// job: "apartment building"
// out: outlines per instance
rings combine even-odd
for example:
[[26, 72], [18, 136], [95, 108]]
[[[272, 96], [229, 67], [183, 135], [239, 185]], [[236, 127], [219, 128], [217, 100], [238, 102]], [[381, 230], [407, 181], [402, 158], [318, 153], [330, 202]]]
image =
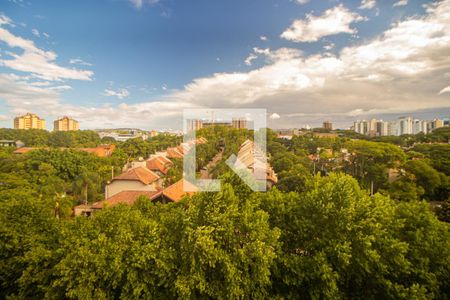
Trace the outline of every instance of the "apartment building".
[[25, 130], [32, 129], [46, 129], [46, 124], [44, 119], [39, 118], [36, 114], [28, 113], [27, 114], [20, 116], [16, 117], [14, 120], [14, 129], [27, 129]]
[[65, 116], [61, 118], [54, 121], [54, 131], [74, 131], [79, 130], [79, 125], [78, 121], [68, 117], [69, 116]]

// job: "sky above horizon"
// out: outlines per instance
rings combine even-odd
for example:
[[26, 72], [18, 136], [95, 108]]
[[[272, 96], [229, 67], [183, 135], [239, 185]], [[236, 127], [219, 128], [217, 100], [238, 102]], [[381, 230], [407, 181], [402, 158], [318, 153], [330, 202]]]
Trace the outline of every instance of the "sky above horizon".
[[180, 129], [183, 108], [267, 108], [269, 125], [274, 128], [316, 126], [329, 119], [338, 127], [345, 128], [355, 120], [375, 117], [390, 119], [406, 114], [424, 118], [450, 117], [450, 0], [437, 1], [401, 0], [316, 1], [298, 0], [195, 0], [89, 0], [67, 1], [0, 0], [0, 127], [12, 127], [13, 117], [31, 111], [47, 120], [47, 129], [52, 129], [52, 120], [66, 114], [80, 121], [81, 129], [131, 127], [146, 129]]

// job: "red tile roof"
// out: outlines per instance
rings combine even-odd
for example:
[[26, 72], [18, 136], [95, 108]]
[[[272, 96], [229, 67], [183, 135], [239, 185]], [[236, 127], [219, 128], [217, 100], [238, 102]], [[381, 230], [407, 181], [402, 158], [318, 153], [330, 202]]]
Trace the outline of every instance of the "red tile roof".
[[166, 161], [161, 158], [163, 157], [154, 157], [146, 161], [146, 167], [150, 170], [155, 171], [159, 171], [164, 174], [167, 174], [169, 168], [174, 164], [169, 161], [170, 163], [164, 162]]
[[168, 148], [167, 151], [167, 157], [170, 158], [183, 158], [183, 153], [178, 150], [177, 147], [173, 147], [175, 148]]
[[165, 163], [172, 164], [173, 164], [171, 160], [161, 155], [159, 155], [158, 158]]
[[105, 200], [94, 203], [91, 206], [91, 208], [96, 209], [101, 209], [107, 207], [116, 206], [114, 205], [122, 204], [133, 205], [140, 196], [146, 196], [149, 200], [153, 200], [157, 198], [157, 197], [161, 195], [161, 191], [122, 191], [109, 198]]
[[147, 185], [159, 179], [160, 177], [156, 174], [150, 170], [145, 167], [137, 167], [123, 173], [120, 175], [113, 178], [113, 180], [130, 180], [139, 181]]
[[[180, 201], [183, 197], [183, 196], [188, 195], [190, 196], [196, 193], [199, 189], [198, 187], [189, 182], [184, 179], [182, 179], [177, 182], [163, 190], [163, 196], [167, 197], [170, 201], [176, 202]], [[189, 190], [190, 191], [185, 191], [185, 190]]]
[[18, 149], [13, 152], [15, 154], [24, 154], [38, 149], [39, 148], [29, 147], [23, 147]]

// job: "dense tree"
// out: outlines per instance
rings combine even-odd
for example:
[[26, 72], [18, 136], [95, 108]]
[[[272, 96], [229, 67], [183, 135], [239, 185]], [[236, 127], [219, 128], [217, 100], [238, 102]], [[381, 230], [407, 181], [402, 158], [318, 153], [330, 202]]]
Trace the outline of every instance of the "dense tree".
[[342, 298], [353, 299], [445, 298], [448, 292], [450, 243], [448, 227], [436, 220], [426, 205], [415, 202], [396, 202], [378, 194], [371, 198], [360, 189], [356, 181], [348, 176], [333, 175], [323, 178], [318, 177], [314, 189], [301, 195], [292, 193], [287, 195], [274, 190], [263, 197], [262, 207], [269, 212], [271, 224], [281, 230], [282, 247], [273, 270], [273, 292], [280, 297], [296, 299]]
[[432, 165], [435, 169], [449, 176], [450, 176], [450, 144], [419, 144], [413, 147], [413, 151], [419, 152], [423, 154], [428, 158], [429, 158]]
[[[237, 175], [228, 173], [224, 160], [237, 151], [244, 140], [253, 136], [252, 132], [218, 126], [200, 130], [198, 134], [207, 138], [210, 143], [199, 147], [197, 154], [202, 166], [219, 150], [224, 149], [224, 156], [216, 168], [222, 182], [222, 190], [218, 192], [200, 192], [177, 203], [155, 204], [143, 196], [133, 205], [120, 205], [106, 208], [90, 217], [71, 218], [71, 207], [83, 200], [87, 191], [89, 202], [101, 199], [105, 184], [110, 178], [112, 170], [119, 171], [128, 158], [179, 144], [179, 137], [163, 136], [144, 141], [117, 142], [117, 149], [111, 158], [101, 158], [81, 151], [54, 149], [58, 145], [69, 143], [88, 144], [91, 140], [88, 134], [68, 139], [66, 135], [47, 136], [44, 146], [51, 140], [54, 146], [22, 155], [13, 155], [10, 149], [0, 149], [0, 299], [173, 299], [177, 298], [204, 299], [448, 299], [450, 294], [450, 240], [448, 222], [448, 202], [436, 203], [438, 220], [431, 211], [428, 203], [418, 199], [445, 199], [448, 194], [447, 145], [417, 145], [406, 155], [399, 146], [371, 141], [350, 141], [346, 138], [324, 139], [310, 137], [281, 140], [268, 129], [268, 157], [279, 178], [278, 185], [267, 193], [253, 192]], [[329, 170], [339, 165], [344, 166], [343, 171], [354, 176], [329, 172], [327, 176], [313, 175], [309, 152], [319, 156]], [[174, 159], [174, 165], [166, 177], [166, 185], [181, 179], [183, 161]], [[395, 167], [400, 173], [398, 180], [388, 183], [386, 170]], [[367, 183], [374, 180], [380, 192], [369, 196]], [[349, 154], [344, 158], [341, 148], [348, 148]], [[38, 131], [37, 136], [49, 135]]]
[[[405, 168], [406, 170], [414, 175], [416, 180], [416, 184], [425, 190], [424, 197], [428, 199], [436, 199], [436, 193], [438, 189], [442, 186], [441, 175], [446, 176], [443, 174], [441, 174], [423, 160], [411, 160], [406, 163]], [[447, 200], [448, 196], [443, 198]]]
[[402, 150], [398, 147], [390, 144], [378, 142], [373, 142], [361, 140], [350, 140], [345, 145], [351, 155], [350, 159], [346, 161], [346, 165], [345, 168], [346, 172], [358, 179], [363, 186], [368, 187], [373, 183], [375, 191], [386, 186], [388, 182], [388, 168], [398, 168], [405, 161], [406, 156]]

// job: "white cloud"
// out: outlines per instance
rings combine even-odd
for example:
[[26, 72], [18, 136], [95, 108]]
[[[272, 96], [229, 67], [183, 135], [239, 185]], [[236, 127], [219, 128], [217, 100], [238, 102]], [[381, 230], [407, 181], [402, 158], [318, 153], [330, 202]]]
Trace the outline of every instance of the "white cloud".
[[269, 118], [272, 120], [276, 120], [281, 118], [280, 115], [276, 113], [272, 113]]
[[62, 85], [58, 86], [54, 86], [47, 88], [50, 90], [55, 90], [60, 91], [71, 90], [72, 88], [71, 86], [67, 85]]
[[295, 20], [290, 27], [281, 34], [281, 37], [285, 39], [297, 42], [313, 42], [318, 41], [321, 37], [333, 35], [341, 33], [355, 34], [357, 30], [349, 26], [353, 23], [365, 20], [365, 18], [354, 12], [353, 13], [341, 4], [333, 8], [326, 10], [322, 16], [315, 16], [311, 14], [307, 14], [305, 20]]
[[408, 4], [408, 0], [401, 0], [397, 1], [397, 2], [393, 4], [393, 7], [404, 6]]
[[371, 9], [375, 7], [376, 5], [376, 0], [362, 0], [360, 5], [359, 8], [360, 9]]
[[0, 13], [0, 26], [3, 25], [9, 25], [13, 24], [12, 20], [1, 12]]
[[410, 17], [397, 23], [374, 39], [358, 45], [347, 47], [335, 54], [318, 54], [306, 56], [296, 49], [265, 49], [255, 48], [249, 56], [251, 62], [259, 56], [265, 57], [267, 64], [259, 68], [248, 72], [234, 73], [217, 73], [209, 77], [195, 79], [182, 90], [171, 95], [176, 99], [204, 106], [221, 107], [265, 107], [281, 115], [289, 113], [300, 112], [312, 118], [320, 114], [330, 114], [351, 118], [355, 113], [355, 108], [361, 109], [360, 114], [374, 112], [390, 112], [448, 106], [448, 100], [438, 96], [433, 92], [448, 81], [442, 74], [450, 72], [450, 1], [446, 0], [427, 7], [427, 15]]
[[8, 119], [8, 117], [4, 115], [0, 115], [0, 121], [6, 121], [10, 119], [9, 117]]
[[250, 66], [251, 65], [253, 60], [257, 59], [260, 56], [265, 56], [269, 62], [272, 62], [280, 60], [286, 60], [294, 58], [299, 57], [303, 54], [300, 50], [291, 48], [280, 48], [274, 51], [268, 48], [263, 49], [256, 47], [253, 50], [245, 60], [245, 64]]
[[253, 65], [252, 64], [252, 61], [258, 58], [258, 56], [252, 53], [245, 59], [244, 63], [249, 66]]
[[51, 83], [47, 81], [39, 81], [35, 82], [29, 82], [28, 84], [32, 86], [47, 86], [51, 85]]
[[133, 5], [134, 6], [138, 9], [142, 8], [143, 5], [146, 4], [152, 5], [157, 3], [160, 1], [158, 0], [129, 0]]
[[297, 3], [301, 5], [308, 3], [310, 0], [296, 0]]
[[123, 99], [129, 96], [130, 94], [128, 90], [124, 88], [121, 88], [116, 91], [115, 91], [111, 89], [105, 89], [103, 95], [106, 96], [110, 97], [111, 96], [117, 97], [119, 99]]
[[41, 79], [54, 81], [55, 80], [71, 79], [80, 80], [90, 80], [93, 75], [93, 71], [66, 68], [60, 66], [55, 63], [57, 56], [55, 52], [42, 50], [35, 46], [34, 42], [14, 35], [4, 28], [0, 27], [0, 40], [6, 43], [11, 48], [18, 48], [22, 50], [21, 54], [10, 52], [13, 59], [0, 59], [0, 66], [6, 67], [18, 71], [31, 73], [36, 77]]
[[155, 101], [115, 106], [88, 107], [61, 103], [59, 91], [23, 84], [26, 79], [8, 75], [6, 80], [0, 76], [0, 98], [6, 100], [12, 111], [45, 109], [45, 113], [53, 116], [69, 114], [80, 120], [83, 128], [116, 127], [131, 124], [145, 128], [168, 126], [180, 128], [180, 121], [183, 108], [217, 108], [230, 107], [265, 108], [280, 115], [277, 126], [296, 126], [314, 123], [332, 117], [333, 122], [342, 121], [349, 123], [355, 118], [371, 114], [396, 113], [425, 109], [449, 107], [448, 92], [436, 93], [448, 85], [450, 71], [450, 0], [444, 0], [428, 6], [424, 16], [415, 15], [391, 25], [389, 29], [373, 39], [346, 47], [332, 54], [319, 54], [306, 55], [296, 49], [285, 48], [277, 49], [253, 49], [251, 54], [265, 59], [264, 65], [248, 72], [222, 73], [195, 79], [179, 91], [171, 91]]
[[266, 41], [269, 39], [265, 36], [260, 36], [260, 40], [262, 41]]
[[46, 39], [50, 38], [50, 35], [48, 33], [44, 32], [41, 34], [46, 38], [48, 38]]
[[12, 107], [14, 112], [25, 112], [28, 110], [32, 111], [37, 108], [42, 108], [44, 107], [50, 109], [59, 103], [59, 96], [56, 91], [49, 90], [41, 87], [32, 86], [21, 80], [23, 78], [10, 74], [0, 74], [0, 98], [6, 101], [8, 106]]
[[334, 43], [330, 43], [322, 47], [324, 48], [324, 49], [328, 51], [332, 50], [335, 46], [335, 45]]
[[77, 58], [73, 59], [70, 59], [69, 62], [71, 64], [77, 64], [87, 66], [92, 66], [92, 64], [84, 61], [84, 60]]
[[448, 86], [446, 87], [441, 90], [440, 89], [439, 95], [450, 92], [450, 86]]
[[33, 28], [35, 29], [32, 29], [32, 34], [37, 37], [40, 37], [40, 33], [37, 29]]

